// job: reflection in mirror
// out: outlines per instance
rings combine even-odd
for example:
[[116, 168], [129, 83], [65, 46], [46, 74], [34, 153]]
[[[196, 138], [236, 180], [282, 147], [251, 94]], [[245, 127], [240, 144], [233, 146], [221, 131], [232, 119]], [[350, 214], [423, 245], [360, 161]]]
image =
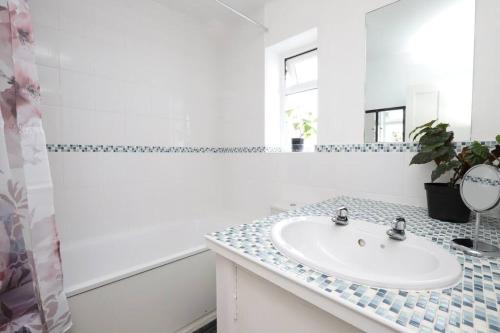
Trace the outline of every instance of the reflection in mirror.
[[403, 142], [405, 135], [405, 119], [406, 107], [402, 106], [398, 107], [384, 109], [368, 110], [365, 113], [365, 137], [365, 142]]
[[470, 140], [473, 71], [475, 0], [401, 0], [369, 13], [366, 17], [367, 38], [365, 104], [365, 143], [409, 141], [408, 135], [412, 129], [433, 119], [450, 124], [457, 140]]
[[472, 210], [476, 212], [484, 212], [494, 208], [500, 203], [500, 172], [498, 168], [487, 165], [479, 165], [469, 170], [465, 176], [461, 186], [461, 195], [466, 205]]

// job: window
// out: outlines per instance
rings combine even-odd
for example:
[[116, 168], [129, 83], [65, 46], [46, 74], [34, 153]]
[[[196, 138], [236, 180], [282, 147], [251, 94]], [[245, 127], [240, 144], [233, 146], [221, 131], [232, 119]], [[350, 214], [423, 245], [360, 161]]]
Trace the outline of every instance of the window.
[[365, 137], [365, 142], [369, 143], [382, 142], [405, 142], [405, 115], [406, 109], [405, 105], [400, 107], [388, 108], [384, 109], [368, 110], [365, 113]]
[[313, 150], [317, 142], [318, 95], [318, 49], [313, 49], [284, 59], [284, 78], [282, 94], [281, 146], [287, 150], [291, 148], [291, 138], [304, 138], [304, 150]]

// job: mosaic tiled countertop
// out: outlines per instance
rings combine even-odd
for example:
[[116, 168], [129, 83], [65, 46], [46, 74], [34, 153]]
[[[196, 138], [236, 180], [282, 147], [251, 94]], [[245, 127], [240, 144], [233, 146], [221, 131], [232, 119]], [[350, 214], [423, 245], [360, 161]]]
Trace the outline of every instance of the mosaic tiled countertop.
[[[320, 203], [311, 205], [285, 213], [268, 217], [252, 223], [229, 228], [223, 231], [212, 233], [208, 237], [240, 254], [258, 261], [265, 266], [269, 266], [282, 272], [287, 276], [301, 279], [309, 287], [334, 300], [344, 299], [352, 303], [359, 312], [373, 314], [398, 325], [405, 331], [424, 332], [500, 332], [500, 260], [482, 259], [472, 257], [451, 249], [449, 245], [451, 240], [458, 237], [470, 237], [473, 223], [457, 224], [438, 221], [429, 218], [425, 209], [421, 208], [346, 197], [339, 197]], [[462, 281], [453, 288], [434, 291], [411, 291], [373, 288], [330, 277], [283, 256], [272, 244], [270, 233], [273, 224], [283, 219], [293, 216], [315, 215], [320, 216], [334, 216], [336, 209], [341, 205], [349, 208], [351, 218], [364, 220], [380, 224], [388, 224], [397, 216], [404, 216], [407, 220], [407, 230], [415, 234], [426, 238], [455, 254], [464, 268]], [[500, 245], [500, 221], [492, 218], [484, 218], [480, 230], [480, 237], [494, 244]]]

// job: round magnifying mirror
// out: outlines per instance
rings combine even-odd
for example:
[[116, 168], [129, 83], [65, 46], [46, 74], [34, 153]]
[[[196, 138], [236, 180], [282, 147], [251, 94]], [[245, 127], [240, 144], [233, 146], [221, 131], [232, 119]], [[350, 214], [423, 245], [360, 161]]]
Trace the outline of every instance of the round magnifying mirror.
[[470, 169], [465, 175], [461, 187], [461, 195], [464, 202], [471, 210], [481, 213], [494, 209], [500, 202], [500, 170], [494, 166], [486, 165], [479, 165]]
[[493, 166], [483, 165], [479, 165], [472, 168], [465, 174], [461, 187], [461, 195], [464, 202], [468, 207], [476, 213], [476, 221], [473, 233], [472, 238], [460, 238], [452, 240], [451, 246], [456, 249], [460, 250], [469, 255], [481, 257], [485, 256], [496, 258], [500, 257], [500, 250], [497, 246], [488, 243], [479, 239], [479, 230], [481, 218], [481, 213], [493, 210], [495, 207], [499, 206], [500, 200], [500, 169]]

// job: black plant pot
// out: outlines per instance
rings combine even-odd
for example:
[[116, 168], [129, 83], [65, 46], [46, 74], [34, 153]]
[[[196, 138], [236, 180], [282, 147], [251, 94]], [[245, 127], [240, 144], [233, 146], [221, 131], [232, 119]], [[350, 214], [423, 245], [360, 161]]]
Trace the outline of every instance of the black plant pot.
[[429, 217], [443, 221], [463, 223], [469, 222], [471, 210], [464, 204], [460, 194], [460, 186], [451, 187], [447, 184], [441, 183], [426, 183], [425, 187], [427, 195], [428, 213]]
[[302, 152], [304, 147], [304, 139], [302, 138], [293, 138], [291, 139], [292, 143], [292, 152]]

